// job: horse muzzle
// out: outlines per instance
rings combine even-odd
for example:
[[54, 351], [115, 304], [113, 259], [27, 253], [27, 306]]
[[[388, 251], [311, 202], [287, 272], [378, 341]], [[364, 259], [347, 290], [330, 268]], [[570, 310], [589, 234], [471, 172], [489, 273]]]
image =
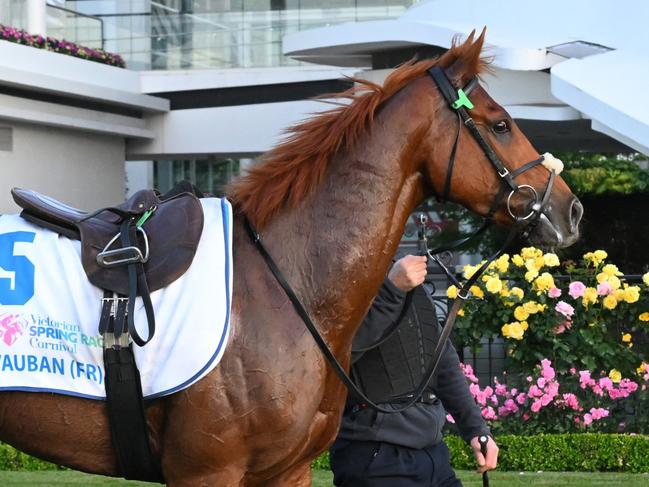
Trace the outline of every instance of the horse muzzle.
[[561, 248], [570, 246], [578, 240], [580, 234], [579, 230], [579, 226], [583, 213], [583, 207], [578, 198], [573, 196], [566, 206], [567, 210], [562, 211], [555, 205], [551, 202], [540, 215], [532, 232], [530, 232], [529, 239], [533, 244], [544, 246]]

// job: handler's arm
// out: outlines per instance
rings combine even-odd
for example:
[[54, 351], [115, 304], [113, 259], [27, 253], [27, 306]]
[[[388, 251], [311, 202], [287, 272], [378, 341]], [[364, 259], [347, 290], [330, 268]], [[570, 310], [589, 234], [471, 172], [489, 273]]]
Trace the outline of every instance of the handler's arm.
[[[452, 415], [463, 439], [472, 446], [478, 465], [479, 472], [496, 468], [498, 455], [498, 447], [490, 436], [490, 430], [482, 416], [479, 408], [470, 392], [467, 380], [460, 368], [458, 355], [450, 341], [446, 347], [437, 373], [434, 380], [434, 390], [447, 412]], [[486, 460], [481, 453], [478, 438], [483, 435], [489, 436]]]

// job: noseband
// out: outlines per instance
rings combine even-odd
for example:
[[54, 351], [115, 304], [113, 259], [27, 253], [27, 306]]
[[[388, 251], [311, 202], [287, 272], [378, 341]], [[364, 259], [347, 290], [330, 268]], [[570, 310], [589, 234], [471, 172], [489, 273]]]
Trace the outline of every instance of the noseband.
[[[462, 126], [466, 127], [480, 146], [501, 180], [500, 189], [490, 209], [485, 222], [474, 234], [447, 247], [430, 250], [424, 240], [422, 251], [441, 266], [450, 278], [459, 287], [458, 296], [462, 299], [456, 299], [448, 313], [447, 318], [432, 356], [432, 360], [424, 374], [421, 382], [412, 394], [407, 404], [396, 408], [384, 408], [371, 401], [351, 379], [332, 352], [297, 296], [263, 244], [261, 237], [246, 217], [245, 220], [246, 230], [276, 279], [284, 290], [327, 360], [346, 387], [370, 407], [384, 413], [397, 413], [405, 410], [417, 402], [435, 374], [454, 325], [458, 313], [471, 287], [488, 267], [512, 241], [514, 236], [522, 230], [526, 235], [543, 215], [543, 211], [547, 206], [556, 175], [552, 170], [543, 196], [540, 200], [537, 191], [530, 185], [516, 183], [515, 178], [524, 172], [544, 162], [544, 157], [529, 162], [514, 171], [509, 171], [480, 132], [467, 110], [473, 109], [473, 105], [468, 96], [478, 83], [476, 77], [462, 89], [455, 89], [443, 70], [437, 66], [428, 70], [451, 109], [458, 114], [458, 126], [454, 144], [451, 150], [442, 200], [447, 200], [449, 196], [454, 163]], [[454, 248], [465, 243], [481, 233], [489, 226], [507, 191], [509, 191], [506, 201], [508, 212], [514, 221], [514, 225], [503, 247], [486, 261], [464, 284], [460, 284], [452, 273], [437, 259], [436, 254]], [[512, 199], [515, 194], [522, 191], [528, 192], [534, 197], [530, 211], [525, 216], [517, 216], [512, 207]], [[387, 340], [396, 327], [392, 327], [389, 334], [380, 338], [371, 348]]]

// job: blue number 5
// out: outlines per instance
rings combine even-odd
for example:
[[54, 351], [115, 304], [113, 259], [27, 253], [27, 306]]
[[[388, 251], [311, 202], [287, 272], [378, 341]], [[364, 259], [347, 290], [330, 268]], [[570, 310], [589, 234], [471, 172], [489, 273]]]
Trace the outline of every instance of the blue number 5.
[[13, 287], [12, 286], [12, 279], [4, 277], [0, 278], [0, 305], [24, 305], [34, 294], [35, 267], [27, 257], [19, 255], [14, 255], [14, 244], [18, 242], [23, 242], [32, 243], [35, 237], [35, 232], [18, 231], [4, 234], [0, 234], [0, 267], [6, 271], [14, 272]]

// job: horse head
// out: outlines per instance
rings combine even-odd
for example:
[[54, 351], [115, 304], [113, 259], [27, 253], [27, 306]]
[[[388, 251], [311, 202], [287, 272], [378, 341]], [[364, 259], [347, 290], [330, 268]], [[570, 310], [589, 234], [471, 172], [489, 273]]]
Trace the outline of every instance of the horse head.
[[[422, 140], [420, 162], [428, 191], [443, 199], [452, 200], [502, 225], [520, 227], [533, 243], [548, 246], [565, 247], [575, 242], [579, 235], [578, 225], [583, 212], [582, 205], [558, 174], [563, 165], [549, 154], [540, 156], [505, 109], [493, 100], [483, 87], [477, 82], [477, 77], [486, 66], [486, 62], [481, 56], [485, 30], [475, 41], [473, 32], [462, 46], [454, 43], [450, 50], [427, 72], [431, 75], [417, 80], [411, 88], [417, 90], [422, 109], [428, 109], [435, 124], [430, 126]], [[440, 126], [449, 127], [441, 131]]]

